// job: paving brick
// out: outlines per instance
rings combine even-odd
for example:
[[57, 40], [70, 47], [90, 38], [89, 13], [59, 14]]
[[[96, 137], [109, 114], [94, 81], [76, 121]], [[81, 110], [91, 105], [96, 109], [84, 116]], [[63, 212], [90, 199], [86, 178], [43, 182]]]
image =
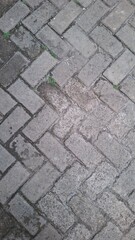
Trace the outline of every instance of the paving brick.
[[125, 168], [128, 164], [131, 158], [131, 156], [129, 152], [121, 145], [109, 134], [106, 132], [102, 132], [104, 133], [101, 133], [96, 142], [97, 147], [107, 156], [118, 169], [119, 170], [121, 170]]
[[113, 239], [121, 240], [122, 234], [118, 227], [117, 228], [114, 224], [113, 225], [110, 221], [105, 228], [99, 233], [95, 236], [93, 240], [106, 240], [104, 239], [108, 240], [106, 239], [115, 240]]
[[[130, 232], [126, 234], [125, 237], [122, 238], [122, 240], [130, 240], [128, 239], [133, 240], [134, 240], [135, 232], [135, 227], [133, 228], [129, 231]], [[134, 0], [132, 0], [132, 1], [133, 1]]]
[[12, 99], [10, 95], [6, 93], [3, 89], [0, 88], [0, 112], [4, 115], [10, 111], [16, 104], [16, 102]]
[[122, 82], [121, 87], [121, 91], [125, 93], [131, 100], [135, 102], [135, 80], [132, 76], [129, 76]]
[[106, 106], [100, 103], [100, 104], [97, 105], [89, 115], [85, 118], [80, 127], [79, 130], [85, 137], [94, 141], [96, 140], [100, 131], [104, 129], [108, 125], [110, 121], [113, 117], [114, 113]]
[[83, 7], [87, 7], [94, 1], [92, 0], [78, 0], [78, 1]]
[[79, 20], [78, 18], [77, 22], [82, 29], [87, 32], [89, 32], [100, 20], [107, 12], [109, 9], [104, 3], [99, 0], [97, 1], [87, 9], [83, 15], [79, 17]]
[[50, 133], [46, 133], [40, 140], [37, 146], [38, 146], [39, 149], [46, 155], [48, 159], [50, 159], [53, 164], [57, 166], [58, 169], [62, 172], [70, 165], [74, 162], [75, 158], [75, 157], [68, 152], [61, 143], [58, 142]]
[[133, 190], [129, 197], [128, 202], [131, 209], [135, 212], [135, 190]]
[[10, 58], [10, 60], [1, 68], [0, 73], [0, 83], [5, 87], [9, 86], [17, 77], [24, 68], [25, 67], [27, 66], [29, 62], [28, 59], [25, 58], [20, 52], [16, 52], [12, 58]]
[[44, 3], [30, 15], [26, 18], [23, 20], [23, 24], [34, 34], [41, 29], [43, 25], [47, 23], [50, 18], [56, 13], [56, 9], [50, 2], [46, 0], [45, 3]]
[[85, 141], [79, 134], [75, 133], [69, 137], [66, 141], [65, 143], [68, 148], [90, 169], [91, 173], [95, 168], [104, 158], [90, 143]]
[[128, 132], [130, 129], [134, 127], [135, 123], [135, 105], [133, 103], [129, 102], [128, 103], [128, 104], [124, 106], [124, 107], [116, 116], [110, 123], [108, 127], [111, 132], [119, 138], [123, 138]]
[[124, 203], [117, 199], [116, 196], [111, 193], [107, 192], [106, 191], [98, 202], [99, 206], [117, 223], [122, 231], [126, 231], [128, 229], [135, 219], [135, 217], [132, 213], [124, 204]]
[[35, 8], [39, 6], [44, 0], [25, 0], [25, 4], [26, 2], [30, 7], [34, 9]]
[[46, 240], [44, 239], [51, 240], [61, 240], [61, 236], [60, 235], [54, 227], [50, 224], [49, 224], [33, 239], [36, 240]]
[[111, 66], [107, 68], [108, 69], [104, 72], [104, 76], [109, 79], [112, 83], [116, 85], [120, 83], [132, 69], [135, 65], [135, 56], [128, 50], [127, 50], [114, 62], [113, 62]]
[[9, 207], [10, 211], [15, 218], [28, 230], [28, 232], [32, 234], [33, 235], [35, 235], [38, 231], [46, 222], [26, 201], [18, 194], [12, 199], [13, 200], [9, 203]]
[[91, 41], [82, 31], [80, 28], [75, 25], [69, 29], [64, 35], [64, 39], [65, 37], [70, 43], [71, 44], [85, 57], [88, 58], [90, 57], [96, 52], [97, 48], [96, 44]]
[[98, 100], [96, 96], [93, 92], [88, 90], [84, 85], [74, 78], [72, 78], [67, 84], [65, 87], [65, 90], [66, 92], [69, 96], [71, 98], [83, 109], [87, 111], [91, 111], [95, 108], [98, 103]]
[[28, 67], [22, 75], [21, 75], [23, 79], [27, 82], [33, 87], [35, 87], [52, 68], [56, 65], [57, 61], [57, 60], [52, 57], [47, 51], [45, 51]]
[[[129, 20], [130, 25], [134, 28], [135, 28], [135, 13]], [[133, 1], [135, 0], [130, 0]]]
[[45, 214], [62, 232], [66, 232], [74, 223], [74, 217], [73, 213], [69, 210], [67, 206], [62, 204], [60, 201], [58, 201], [52, 193], [50, 193], [45, 196], [45, 197], [40, 200], [38, 206], [43, 213], [45, 213]]
[[60, 58], [64, 58], [62, 57], [66, 56], [70, 49], [71, 48], [69, 44], [60, 38], [60, 36], [53, 31], [50, 27], [46, 25], [46, 26], [41, 29], [37, 34], [38, 35], [36, 35], [38, 39], [40, 39], [43, 43], [44, 44], [51, 50]]
[[44, 105], [44, 101], [33, 91], [20, 79], [17, 80], [17, 81], [8, 88], [8, 91], [21, 103], [33, 114]]
[[31, 170], [35, 170], [36, 169], [42, 165], [45, 159], [37, 149], [32, 146], [29, 142], [20, 135], [18, 135], [10, 144], [10, 148], [15, 156], [17, 155], [17, 157], [27, 168]]
[[18, 1], [8, 12], [3, 15], [3, 17], [1, 17], [0, 22], [0, 28], [3, 32], [7, 32], [13, 29], [23, 18], [27, 16], [29, 12], [30, 12], [28, 7], [20, 1]]
[[0, 201], [2, 204], [6, 203], [6, 202], [18, 189], [27, 179], [29, 176], [29, 174], [23, 166], [18, 162], [17, 162], [1, 180], [0, 183]]
[[85, 115], [83, 111], [81, 111], [81, 110], [78, 106], [74, 105], [72, 105], [67, 111], [60, 119], [56, 124], [53, 129], [54, 134], [60, 138], [62, 138], [62, 139], [70, 132], [71, 128], [77, 128], [77, 127], [81, 121], [84, 117]]
[[18, 29], [17, 29], [11, 37], [11, 39], [23, 52], [24, 50], [24, 53], [28, 54], [28, 56], [32, 59], [33, 59], [39, 55], [40, 51], [40, 44], [32, 35], [32, 34], [23, 27], [22, 26]]
[[82, 10], [80, 6], [75, 3], [75, 2], [72, 1], [68, 3], [65, 8], [64, 8], [56, 15], [54, 19], [51, 20], [50, 25], [54, 30], [60, 34], [62, 34], [74, 20], [81, 12]]
[[102, 21], [106, 26], [110, 28], [112, 32], [116, 32], [126, 20], [134, 11], [134, 7], [126, 0], [124, 0], [118, 4], [116, 8], [114, 8], [112, 12]]
[[43, 82], [38, 88], [39, 95], [46, 101], [46, 100], [50, 102], [56, 110], [57, 111], [61, 113], [65, 112], [65, 110], [69, 107], [70, 103], [70, 102], [66, 96], [64, 95], [62, 91], [60, 91], [60, 89], [55, 86], [51, 86], [51, 84], [46, 84], [48, 83]]
[[87, 64], [83, 67], [78, 76], [81, 81], [87, 86], [92, 86], [90, 85], [94, 84], [97, 79], [103, 72], [108, 66], [111, 62], [111, 59], [108, 54], [107, 54], [103, 52], [98, 52], [100, 53], [96, 53]]
[[14, 4], [16, 4], [14, 3], [18, 0], [8, 0], [4, 1], [6, 0], [1, 0], [0, 5], [0, 16], [2, 16], [4, 12], [8, 11], [9, 8]]
[[95, 87], [94, 86], [94, 91], [102, 101], [103, 101], [112, 109], [117, 112], [128, 102], [128, 99], [126, 98], [116, 89], [107, 81], [101, 79], [99, 82], [98, 81]]
[[[14, 44], [10, 41], [9, 40], [4, 38], [4, 34], [0, 33], [0, 47], [1, 45], [0, 58], [2, 59], [1, 62], [3, 59], [3, 62], [7, 62], [14, 54], [15, 50], [16, 52], [16, 48], [15, 44]], [[1, 0], [3, 1], [5, 0]]]
[[77, 226], [75, 226], [73, 230], [70, 232], [66, 238], [63, 239], [68, 240], [81, 240], [81, 239], [85, 240], [89, 240], [91, 236], [92, 236], [91, 231], [90, 231], [82, 224], [77, 224]]
[[70, 78], [76, 73], [85, 65], [86, 61], [86, 59], [80, 54], [76, 52], [74, 52], [70, 57], [64, 60], [57, 66], [56, 67], [53, 71], [53, 73], [52, 71], [53, 77], [56, 81], [61, 87], [65, 85]]
[[24, 109], [18, 106], [4, 121], [1, 125], [0, 128], [0, 133], [1, 139], [4, 143], [12, 137], [15, 133], [17, 131], [30, 119], [30, 116], [23, 110]]
[[112, 7], [113, 6], [119, 2], [119, 0], [103, 0], [107, 5], [108, 3], [108, 6]]
[[115, 58], [123, 49], [123, 47], [121, 43], [105, 28], [102, 26], [97, 26], [94, 30], [90, 35], [90, 37], [92, 37], [95, 42], [100, 46], [113, 57]]
[[87, 179], [81, 187], [80, 189], [81, 189], [82, 194], [86, 194], [86, 196], [91, 197], [89, 198], [95, 200], [98, 194], [103, 192], [103, 191], [106, 187], [110, 187], [113, 183], [118, 175], [118, 174], [115, 168], [110, 165], [109, 163], [105, 162], [102, 163], [97, 167], [95, 172], [93, 173], [91, 177]]
[[52, 0], [50, 1], [54, 4], [60, 9], [70, 1], [68, 0], [57, 0], [57, 3], [56, 0]]
[[125, 137], [122, 142], [123, 142], [123, 144], [129, 148], [131, 152], [131, 154], [134, 158], [135, 154], [135, 129], [134, 129], [130, 131], [129, 132]]
[[3, 239], [3, 238], [8, 232], [9, 231], [15, 226], [15, 222], [13, 218], [0, 206], [0, 220], [1, 218], [0, 225], [0, 238]]
[[72, 197], [69, 203], [69, 205], [74, 213], [88, 226], [91, 228], [92, 235], [93, 235], [101, 230], [105, 223], [105, 219], [101, 213], [100, 212], [98, 208], [94, 206], [93, 202], [87, 197], [81, 194], [79, 194], [77, 195]]
[[15, 162], [15, 158], [3, 147], [0, 145], [0, 171], [3, 172], [9, 167], [10, 167], [13, 162]]
[[30, 237], [28, 233], [27, 233], [23, 230], [18, 227], [17, 229], [17, 226], [14, 226], [16, 227], [12, 229], [6, 236], [3, 240], [15, 240], [13, 239], [20, 240], [30, 240]]
[[49, 191], [52, 186], [54, 182], [59, 176], [60, 175], [58, 171], [48, 162], [26, 183], [22, 189], [23, 194], [32, 202], [35, 203], [44, 193], [44, 195]]
[[42, 110], [42, 111], [39, 112], [37, 116], [30, 121], [28, 125], [24, 128], [23, 133], [34, 142], [35, 141], [40, 137], [41, 137], [46, 130], [54, 123], [57, 118], [57, 116], [56, 112], [53, 111], [50, 107], [46, 105]]
[[90, 174], [88, 170], [87, 170], [82, 166], [78, 163], [76, 162], [70, 169], [66, 171], [66, 172], [57, 183], [56, 182], [54, 189], [53, 187], [53, 192], [54, 192], [59, 196], [60, 200], [64, 203], [70, 199], [76, 192], [81, 184], [89, 175]]

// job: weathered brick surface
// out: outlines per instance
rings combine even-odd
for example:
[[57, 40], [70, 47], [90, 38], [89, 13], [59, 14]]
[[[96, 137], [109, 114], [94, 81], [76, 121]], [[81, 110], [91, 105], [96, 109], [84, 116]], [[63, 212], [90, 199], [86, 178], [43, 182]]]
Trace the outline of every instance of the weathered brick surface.
[[54, 239], [52, 240], [61, 240], [61, 236], [60, 235], [54, 227], [50, 224], [49, 224], [33, 239], [36, 240], [42, 240], [46, 239], [50, 240]]
[[0, 171], [3, 172], [13, 163], [15, 162], [15, 159], [5, 148], [0, 145]]
[[133, 76], [129, 76], [122, 82], [121, 87], [122, 92], [124, 92], [131, 100], [135, 102], [135, 93], [134, 95], [135, 91], [135, 78], [131, 77]]
[[83, 225], [82, 224], [78, 224], [68, 235], [65, 239], [66, 240], [70, 240], [72, 239], [77, 240], [81, 240], [83, 238], [84, 240], [88, 240], [91, 236], [91, 232]]
[[0, 89], [0, 112], [3, 116], [4, 115], [10, 111], [16, 104], [16, 103], [11, 97], [11, 96], [2, 89]]

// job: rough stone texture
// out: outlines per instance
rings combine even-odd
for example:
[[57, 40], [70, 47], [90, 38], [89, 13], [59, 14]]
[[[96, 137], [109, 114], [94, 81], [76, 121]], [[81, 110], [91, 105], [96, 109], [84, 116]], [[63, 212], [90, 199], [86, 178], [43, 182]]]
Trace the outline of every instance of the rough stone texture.
[[120, 1], [118, 0], [102, 0], [111, 7], [118, 3]]
[[3, 172], [9, 167], [11, 167], [9, 166], [15, 162], [15, 158], [3, 147], [0, 145], [0, 171]]
[[7, 13], [0, 18], [0, 28], [3, 32], [7, 32], [13, 29], [21, 20], [27, 16], [29, 12], [30, 12], [28, 7], [20, 1], [18, 1]]
[[0, 202], [4, 204], [12, 195], [12, 194], [16, 192], [21, 185], [26, 181], [29, 176], [29, 174], [23, 166], [18, 162], [17, 162], [2, 179], [0, 182]]
[[16, 104], [16, 103], [10, 95], [6, 93], [3, 89], [0, 89], [0, 112], [3, 116], [4, 115], [10, 111]]
[[118, 84], [124, 79], [133, 68], [135, 65], [135, 56], [128, 50], [127, 50], [113, 63], [112, 64], [104, 73], [104, 76], [112, 82], [112, 83], [117, 85]]
[[30, 236], [24, 229], [20, 229], [20, 227], [15, 226], [15, 228], [14, 228], [6, 235], [7, 236], [2, 239], [7, 240], [15, 240], [13, 239], [20, 240], [30, 240]]
[[131, 229], [129, 233], [125, 235], [126, 236], [121, 239], [123, 240], [130, 240], [128, 239], [133, 240], [134, 240], [135, 232], [135, 227]]
[[39, 110], [37, 109], [39, 109], [44, 105], [44, 101], [35, 93], [20, 79], [17, 80], [17, 81], [8, 88], [8, 91], [21, 103], [33, 114]]
[[50, 224], [49, 224], [33, 239], [36, 240], [46, 240], [44, 239], [51, 240], [61, 240], [61, 236], [60, 235], [54, 227]]
[[[42, 111], [39, 112], [37, 116], [30, 121], [28, 125], [24, 128], [23, 133], [30, 139], [34, 142], [35, 141], [40, 137], [41, 137], [46, 130], [56, 121], [57, 117], [56, 111], [55, 113], [50, 107], [46, 105], [42, 110]], [[44, 118], [44, 122], [43, 120]]]
[[87, 7], [94, 1], [92, 0], [78, 0], [78, 1], [82, 6]]
[[31, 8], [35, 8], [43, 2], [45, 0], [25, 0], [25, 4], [26, 2]]
[[38, 206], [42, 213], [46, 214], [51, 221], [55, 223], [54, 224], [63, 232], [66, 232], [74, 223], [74, 217], [73, 213], [69, 210], [67, 206], [63, 204], [55, 198], [55, 196], [51, 193], [50, 193], [45, 196], [45, 197], [40, 200]]
[[115, 140], [115, 138], [106, 132], [102, 132], [104, 133], [101, 133], [96, 142], [96, 146], [105, 154], [118, 169], [119, 170], [121, 170], [125, 168], [128, 164], [131, 158], [131, 154], [119, 143]]
[[51, 0], [52, 3], [56, 5], [59, 9], [63, 8], [69, 1], [70, 0], [60, 0], [54, 1], [56, 0]]
[[28, 59], [25, 58], [20, 52], [16, 52], [12, 58], [10, 58], [10, 60], [1, 68], [0, 73], [0, 84], [4, 86], [5, 87], [9, 86], [17, 77], [21, 72], [24, 68], [25, 67], [27, 66], [29, 62]]
[[131, 77], [133, 76], [129, 76], [122, 82], [121, 87], [122, 92], [124, 92], [131, 100], [135, 102], [135, 78]]
[[64, 8], [56, 15], [54, 19], [51, 20], [50, 25], [54, 30], [60, 34], [62, 34], [68, 27], [76, 17], [80, 14], [82, 10], [80, 6], [75, 3], [75, 2], [72, 1], [68, 3], [65, 8]]
[[39, 229], [41, 227], [45, 224], [45, 220], [27, 203], [18, 193], [9, 204], [10, 210], [10, 211], [15, 218], [20, 222], [22, 223], [22, 224], [28, 231], [30, 233], [33, 235], [35, 235]]
[[75, 157], [70, 154], [53, 136], [51, 134], [47, 133], [40, 139], [40, 140], [38, 145], [37, 145], [39, 149], [43, 152], [52, 163], [57, 166], [58, 169], [62, 172], [69, 166], [74, 162], [75, 158]]
[[46, 50], [45, 52], [40, 55], [25, 71], [22, 75], [21, 75], [24, 80], [33, 87], [37, 85], [50, 70], [56, 65], [57, 61], [57, 60], [52, 57]]
[[96, 53], [90, 60], [82, 69], [79, 74], [78, 77], [87, 87], [92, 85], [93, 84], [94, 84], [97, 79], [103, 72], [111, 62], [111, 57], [110, 59], [109, 55], [104, 52], [99, 52], [101, 53]]
[[123, 140], [123, 144], [127, 147], [129, 147], [127, 148], [131, 151], [131, 155], [134, 156], [135, 156], [135, 129], [131, 129], [133, 130], [130, 130]]
[[7, 231], [9, 231], [15, 226], [15, 222], [12, 216], [11, 218], [11, 215], [8, 215], [8, 214], [0, 205], [0, 220], [1, 218], [0, 225], [0, 238], [3, 239], [1, 238], [9, 232]]
[[5, 120], [1, 125], [0, 128], [0, 138], [4, 143], [12, 137], [15, 133], [17, 131], [30, 119], [30, 117], [23, 109], [23, 108], [18, 106]]
[[111, 29], [111, 31], [115, 32], [116, 31], [117, 31], [126, 20], [133, 12], [134, 11], [134, 7], [126, 0], [124, 0], [118, 4], [116, 8], [114, 8], [114, 9], [103, 21], [104, 24]]
[[[7, 39], [5, 39], [3, 34], [1, 32], [0, 34], [0, 47], [1, 45], [0, 58], [4, 61], [1, 63], [5, 62], [6, 63], [14, 54], [14, 53], [16, 50], [15, 44], [14, 44], [10, 41]], [[1, 0], [4, 1], [6, 0]]]
[[60, 175], [58, 171], [48, 162], [28, 181], [22, 189], [23, 194], [32, 202], [36, 202], [43, 194], [47, 193], [53, 184], [54, 182], [59, 176]]
[[119, 226], [122, 231], [126, 231], [133, 222], [135, 219], [135, 217], [130, 210], [126, 207], [124, 203], [117, 199], [116, 196], [111, 193], [107, 192], [106, 191], [98, 202], [99, 206], [103, 209], [105, 213], [111, 217]]
[[81, 239], [85, 240], [89, 240], [91, 236], [91, 232], [83, 225], [82, 224], [78, 224], [68, 235], [66, 238], [63, 239], [68, 240], [83, 240]]

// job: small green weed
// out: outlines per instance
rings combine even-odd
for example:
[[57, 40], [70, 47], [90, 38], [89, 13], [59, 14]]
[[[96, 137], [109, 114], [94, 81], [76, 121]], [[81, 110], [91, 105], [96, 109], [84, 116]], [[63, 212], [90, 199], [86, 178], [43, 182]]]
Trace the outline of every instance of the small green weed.
[[113, 85], [113, 88], [116, 90], [120, 90], [120, 85], [118, 83], [117, 85]]
[[41, 48], [44, 50], [48, 50], [48, 49], [46, 45], [41, 45]]
[[57, 58], [57, 56], [54, 52], [50, 50], [51, 51], [49, 51], [52, 57]]
[[3, 35], [4, 39], [8, 39], [7, 40], [10, 38], [10, 32], [4, 32]]
[[47, 82], [49, 84], [52, 86], [56, 86], [56, 82], [54, 78], [50, 76], [49, 75]]

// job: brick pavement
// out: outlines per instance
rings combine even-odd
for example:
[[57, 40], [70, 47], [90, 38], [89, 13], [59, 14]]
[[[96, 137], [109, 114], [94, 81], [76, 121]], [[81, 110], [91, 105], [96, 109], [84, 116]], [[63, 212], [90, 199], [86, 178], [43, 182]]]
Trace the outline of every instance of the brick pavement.
[[0, 240], [135, 240], [135, 0], [0, 0], [0, 7]]

